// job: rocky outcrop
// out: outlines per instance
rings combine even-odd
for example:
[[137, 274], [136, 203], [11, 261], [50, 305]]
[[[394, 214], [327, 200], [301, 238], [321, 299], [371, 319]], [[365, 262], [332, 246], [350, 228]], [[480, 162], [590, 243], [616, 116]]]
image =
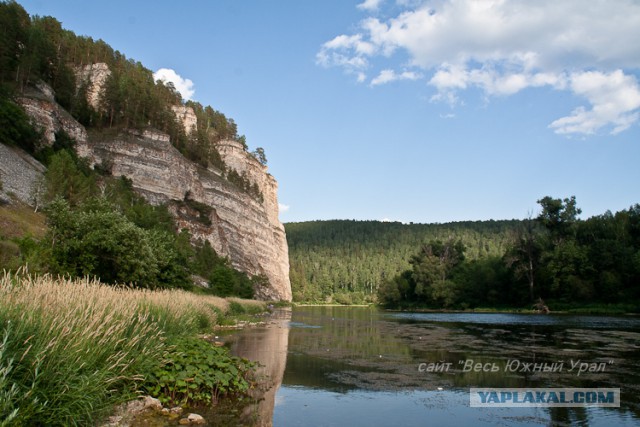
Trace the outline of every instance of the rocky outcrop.
[[264, 199], [264, 205], [266, 213], [271, 223], [279, 223], [279, 211], [277, 199], [277, 191], [278, 187], [277, 182], [267, 171], [267, 167], [259, 162], [254, 156], [248, 154], [240, 142], [226, 140], [217, 144], [217, 149], [226, 165], [230, 168], [235, 169], [239, 174], [244, 176], [252, 183], [256, 183]]
[[55, 140], [55, 133], [62, 130], [79, 142], [85, 142], [87, 138], [87, 133], [84, 127], [77, 122], [69, 113], [55, 102], [53, 92], [50, 87], [43, 83], [39, 83], [38, 88], [31, 88], [25, 91], [24, 95], [17, 99], [18, 102], [29, 116], [37, 129], [42, 132], [42, 139], [41, 143], [45, 145], [51, 145]]
[[111, 71], [106, 63], [96, 63], [94, 64], [89, 64], [76, 70], [76, 75], [79, 88], [85, 88], [87, 100], [88, 104], [96, 111], [100, 111], [100, 101], [103, 93], [103, 89], [107, 80], [111, 75]]
[[[236, 141], [224, 141], [218, 148], [223, 159], [228, 166], [245, 175], [258, 186], [263, 196], [260, 200], [227, 181], [220, 170], [213, 168], [204, 168], [186, 159], [171, 144], [168, 135], [153, 129], [118, 134], [97, 132], [90, 134], [50, 97], [34, 93], [19, 100], [33, 120], [43, 131], [48, 142], [52, 142], [51, 136], [61, 129], [76, 139], [78, 155], [87, 158], [91, 164], [109, 165], [114, 176], [125, 176], [132, 180], [133, 187], [154, 205], [166, 203], [176, 219], [178, 229], [187, 228], [195, 239], [208, 240], [219, 255], [228, 257], [234, 267], [251, 275], [265, 275], [270, 284], [256, 290], [257, 297], [270, 300], [291, 300], [288, 251], [284, 228], [278, 219], [277, 182], [257, 160], [250, 155]], [[206, 218], [201, 218], [202, 213], [195, 211], [186, 199], [206, 205], [210, 208]]]
[[177, 119], [182, 125], [185, 131], [186, 135], [190, 135], [191, 133], [196, 131], [197, 127], [197, 117], [193, 108], [183, 105], [173, 105], [172, 109]]
[[6, 146], [0, 143], [0, 181], [2, 184], [2, 188], [1, 192], [7, 195], [10, 193], [16, 196], [19, 200], [30, 205], [36, 203], [37, 196], [39, 189], [42, 185], [45, 168], [43, 165], [20, 149]]

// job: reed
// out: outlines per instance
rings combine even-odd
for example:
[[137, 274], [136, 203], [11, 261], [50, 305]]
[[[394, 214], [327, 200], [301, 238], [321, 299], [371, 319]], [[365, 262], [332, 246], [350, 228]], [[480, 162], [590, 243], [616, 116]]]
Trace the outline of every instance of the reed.
[[217, 323], [217, 313], [227, 312], [229, 302], [219, 297], [192, 294], [179, 290], [152, 291], [102, 285], [97, 280], [56, 278], [47, 275], [33, 277], [21, 271], [15, 274], [4, 273], [0, 280], [0, 425], [88, 425], [108, 412], [115, 404], [135, 396], [145, 375], [158, 365], [170, 344], [171, 337], [190, 335], [206, 330]]

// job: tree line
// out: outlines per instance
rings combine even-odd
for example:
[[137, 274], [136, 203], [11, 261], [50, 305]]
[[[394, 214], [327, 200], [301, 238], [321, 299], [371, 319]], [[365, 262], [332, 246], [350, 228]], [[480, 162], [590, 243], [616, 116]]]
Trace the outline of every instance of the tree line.
[[523, 220], [514, 231], [510, 243], [502, 254], [475, 259], [466, 257], [467, 246], [459, 239], [431, 240], [423, 244], [409, 260], [410, 268], [388, 280], [379, 288], [378, 297], [381, 303], [390, 307], [469, 308], [482, 307], [512, 307], [544, 309], [547, 305], [553, 309], [560, 309], [596, 306], [619, 305], [619, 311], [640, 311], [640, 204], [613, 214], [609, 212], [583, 220], [577, 218], [581, 212], [574, 197], [558, 199], [547, 196], [538, 200], [542, 210], [537, 217]]
[[609, 212], [582, 220], [575, 197], [561, 199], [547, 196], [539, 200], [540, 215], [523, 220], [460, 222], [440, 224], [407, 224], [372, 221], [319, 221], [285, 224], [289, 246], [292, 285], [294, 301], [313, 302], [363, 303], [376, 302], [388, 307], [405, 308], [463, 309], [483, 307], [490, 308], [531, 308], [547, 305], [554, 309], [574, 309], [615, 305], [622, 311], [640, 311], [640, 204], [614, 214]]
[[434, 239], [447, 240], [456, 235], [467, 247], [467, 256], [472, 259], [498, 255], [506, 249], [512, 232], [519, 224], [517, 220], [497, 221], [474, 221], [439, 224], [404, 224], [395, 222], [333, 220], [329, 221], [316, 221], [285, 224], [289, 249], [292, 290], [295, 301], [360, 303], [376, 301], [379, 287], [384, 283], [409, 267], [409, 258], [423, 242]]

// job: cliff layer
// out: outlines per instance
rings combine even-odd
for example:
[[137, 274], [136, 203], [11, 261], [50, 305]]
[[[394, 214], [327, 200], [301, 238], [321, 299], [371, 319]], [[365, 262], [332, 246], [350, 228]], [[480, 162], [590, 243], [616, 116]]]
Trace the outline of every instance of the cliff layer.
[[[263, 299], [291, 301], [288, 250], [284, 228], [278, 218], [277, 183], [267, 170], [236, 141], [222, 141], [218, 148], [224, 162], [258, 186], [263, 198], [253, 197], [224, 178], [222, 171], [212, 167], [204, 168], [188, 160], [171, 145], [168, 135], [152, 129], [114, 133], [89, 132], [54, 101], [50, 93], [40, 90], [22, 98], [20, 102], [34, 122], [43, 132], [45, 143], [52, 143], [55, 132], [63, 130], [77, 141], [78, 154], [89, 159], [90, 163], [108, 166], [114, 176], [125, 176], [131, 180], [135, 189], [153, 204], [166, 203], [175, 217], [179, 229], [187, 228], [195, 239], [208, 240], [219, 255], [228, 257], [234, 267], [251, 275], [265, 275], [270, 285], [256, 289], [256, 296]], [[201, 218], [202, 212], [194, 211], [186, 199], [207, 205], [208, 221]], [[194, 125], [188, 111], [179, 110], [185, 127]]]

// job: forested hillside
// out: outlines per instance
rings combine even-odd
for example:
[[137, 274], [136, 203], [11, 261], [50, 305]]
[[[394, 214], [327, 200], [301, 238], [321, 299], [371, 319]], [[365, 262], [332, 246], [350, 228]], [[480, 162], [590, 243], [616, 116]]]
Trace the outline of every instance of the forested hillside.
[[640, 208], [638, 204], [614, 214], [610, 212], [584, 219], [579, 218], [581, 211], [575, 198], [556, 199], [548, 196], [538, 200], [541, 210], [537, 217], [524, 220], [471, 222], [426, 225], [359, 221], [322, 221], [286, 224], [290, 249], [292, 287], [295, 301], [354, 303], [375, 301], [388, 307], [464, 309], [477, 307], [504, 308], [570, 309], [605, 312], [640, 312]]
[[467, 248], [467, 255], [471, 260], [492, 256], [500, 256], [506, 249], [520, 220], [461, 222], [441, 224], [404, 224], [396, 222], [333, 220], [335, 221], [317, 221], [285, 224], [291, 265], [290, 274], [295, 301], [324, 301], [331, 300], [356, 303], [374, 301], [379, 285], [409, 267], [409, 260], [422, 244], [430, 240], [460, 239]]

